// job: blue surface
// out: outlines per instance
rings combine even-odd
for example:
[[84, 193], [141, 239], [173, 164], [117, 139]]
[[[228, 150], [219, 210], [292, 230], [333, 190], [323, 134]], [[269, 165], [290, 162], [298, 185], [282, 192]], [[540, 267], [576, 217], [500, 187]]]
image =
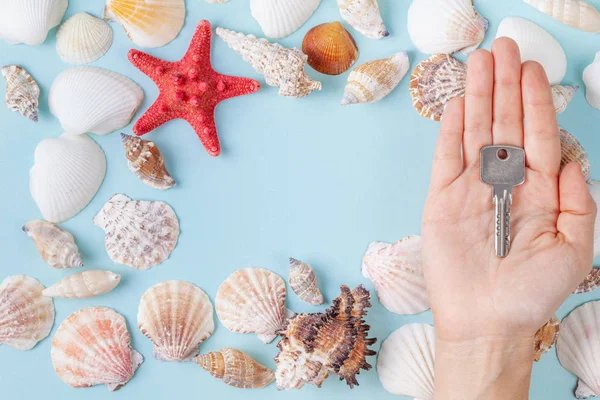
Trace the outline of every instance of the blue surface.
[[[267, 267], [287, 279], [289, 255], [313, 264], [328, 302], [339, 294], [339, 284], [373, 286], [360, 273], [361, 258], [370, 241], [392, 241], [418, 233], [438, 124], [420, 117], [411, 106], [407, 76], [393, 93], [379, 103], [341, 108], [339, 104], [347, 76], [327, 77], [307, 68], [309, 75], [323, 82], [324, 89], [300, 100], [277, 97], [277, 88], [266, 86], [262, 77], [215, 35], [211, 61], [218, 72], [259, 79], [264, 87], [256, 94], [230, 100], [217, 107], [217, 124], [223, 151], [217, 159], [209, 157], [187, 122], [172, 121], [146, 136], [158, 143], [179, 186], [162, 193], [144, 185], [128, 170], [119, 134], [92, 136], [106, 152], [108, 166], [106, 178], [96, 197], [80, 214], [63, 224], [77, 239], [86, 267], [110, 269], [123, 275], [122, 283], [112, 293], [88, 300], [55, 300], [56, 324], [50, 336], [69, 313], [95, 304], [114, 308], [127, 318], [134, 345], [146, 358], [133, 380], [119, 391], [110, 394], [104, 386], [75, 390], [60, 381], [54, 374], [50, 358], [50, 337], [24, 353], [0, 345], [0, 397], [7, 399], [57, 398], [69, 399], [199, 398], [246, 399], [395, 399], [382, 388], [374, 369], [359, 376], [360, 387], [351, 390], [332, 376], [320, 390], [309, 385], [300, 391], [277, 392], [274, 384], [262, 390], [244, 391], [227, 386], [195, 365], [158, 362], [152, 357], [151, 344], [137, 329], [136, 313], [141, 294], [151, 285], [167, 279], [184, 279], [199, 285], [213, 300], [219, 285], [232, 271], [249, 266]], [[41, 216], [29, 193], [28, 176], [37, 142], [61, 134], [59, 122], [48, 112], [47, 92], [55, 76], [70, 66], [62, 63], [55, 50], [55, 28], [44, 44], [36, 47], [10, 46], [0, 41], [0, 64], [18, 63], [26, 68], [41, 86], [40, 119], [37, 125], [0, 106], [0, 168], [3, 172], [0, 201], [0, 279], [13, 274], [29, 274], [49, 286], [74, 271], [54, 271], [42, 261], [29, 238], [20, 229], [25, 223]], [[103, 246], [103, 232], [92, 224], [93, 216], [113, 194], [122, 192], [135, 199], [164, 200], [174, 208], [182, 224], [179, 243], [169, 260], [151, 270], [138, 272], [111, 262]], [[478, 0], [475, 7], [491, 22], [483, 47], [489, 48], [501, 18], [513, 15], [528, 17], [550, 31], [562, 43], [570, 62], [564, 84], [582, 85], [581, 74], [600, 48], [600, 37], [566, 27], [519, 1]], [[199, 0], [188, 0], [185, 26], [175, 41], [149, 53], [167, 60], [177, 60], [184, 54], [198, 20], [208, 19], [215, 25], [263, 36], [257, 23], [250, 15], [248, 1], [234, 0], [226, 4], [211, 5]], [[412, 46], [406, 28], [407, 0], [379, 0], [391, 37], [379, 41], [369, 40], [349, 28], [361, 49], [358, 64], [407, 49], [413, 67], [425, 57]], [[559, 116], [560, 124], [577, 136], [590, 155], [594, 175], [600, 178], [600, 113], [587, 105], [582, 89], [564, 114]], [[534, 367], [531, 399], [571, 399], [575, 378], [561, 368], [553, 351]], [[125, 53], [134, 46], [119, 25], [114, 24], [115, 41], [108, 54], [94, 64], [126, 75], [142, 86], [146, 96], [134, 122], [158, 95], [155, 85], [128, 62]], [[276, 344], [264, 345], [254, 336], [231, 333], [217, 321], [214, 335], [200, 346], [203, 353], [231, 345], [247, 352], [273, 368]], [[431, 313], [402, 317], [386, 311], [373, 296], [373, 307], [367, 319], [373, 335], [382, 340], [407, 322], [432, 322]], [[325, 0], [307, 24], [294, 34], [280, 41], [285, 46], [299, 46], [306, 31], [315, 24], [340, 19], [335, 0]], [[100, 17], [105, 2], [72, 0], [66, 16], [85, 10]], [[561, 318], [584, 301], [600, 298], [599, 294], [572, 296], [557, 312]], [[288, 290], [287, 306], [300, 313], [324, 309], [307, 306]], [[4, 98], [4, 85], [0, 84], [0, 98]], [[131, 134], [130, 125], [122, 131]]]

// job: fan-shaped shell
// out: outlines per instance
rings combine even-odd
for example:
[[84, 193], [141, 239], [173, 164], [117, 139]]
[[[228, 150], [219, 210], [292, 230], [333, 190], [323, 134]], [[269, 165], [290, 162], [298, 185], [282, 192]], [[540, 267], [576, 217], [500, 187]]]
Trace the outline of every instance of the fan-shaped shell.
[[552, 94], [554, 107], [557, 114], [564, 112], [578, 90], [580, 86], [568, 86], [556, 85], [552, 87]]
[[154, 142], [129, 135], [121, 134], [121, 136], [126, 152], [129, 168], [142, 182], [151, 187], [161, 190], [166, 190], [176, 185], [175, 181], [167, 171], [162, 154]]
[[318, 281], [315, 272], [310, 265], [295, 259], [289, 258], [290, 263], [289, 284], [296, 295], [306, 302], [312, 305], [320, 305], [324, 303], [324, 298], [318, 286]]
[[68, 6], [68, 0], [4, 0], [2, 3], [2, 11], [0, 14], [0, 39], [4, 39], [7, 43], [12, 44], [24, 43], [28, 45], [39, 45], [45, 41], [49, 30], [58, 25], [61, 21]]
[[33, 78], [26, 70], [19, 66], [15, 65], [9, 65], [1, 67], [1, 72], [7, 84], [6, 89], [6, 105], [8, 109], [15, 111], [34, 122], [38, 122], [38, 103], [40, 91], [39, 87]]
[[250, 0], [250, 8], [252, 16], [256, 19], [265, 35], [268, 37], [276, 39], [285, 37], [296, 31], [309, 19], [320, 4], [321, 0]]
[[233, 272], [220, 286], [217, 293], [215, 303], [217, 315], [222, 324], [230, 331], [244, 333], [255, 333], [259, 339], [265, 343], [269, 343], [273, 341], [283, 326], [286, 316], [286, 310], [284, 306], [286, 294], [285, 283], [281, 277], [270, 271], [260, 268], [247, 268]]
[[211, 301], [201, 289], [190, 283], [183, 281], [173, 280], [159, 283], [153, 286], [146, 291], [141, 299], [138, 311], [138, 327], [144, 335], [152, 341], [155, 359], [166, 361], [189, 361], [198, 354], [198, 346], [213, 334], [214, 329], [213, 310]]
[[93, 62], [99, 59], [108, 51], [112, 44], [113, 38], [113, 33], [111, 28], [108, 23], [85, 12], [81, 12], [74, 15], [61, 25], [56, 36], [57, 43], [56, 45], [57, 51], [60, 57], [64, 62], [72, 64], [85, 64]]
[[76, 244], [73, 235], [64, 229], [46, 221], [35, 220], [29, 222], [23, 227], [23, 231], [33, 240], [40, 255], [49, 266], [58, 269], [84, 266]]
[[537, 331], [534, 338], [534, 361], [539, 361], [542, 355], [549, 352], [556, 341], [558, 337], [560, 329], [560, 321], [555, 317], [553, 317]]
[[413, 0], [408, 12], [407, 26], [411, 40], [420, 51], [427, 54], [443, 53], [450, 54], [457, 52], [468, 54], [477, 48], [483, 40], [488, 27], [488, 21], [475, 11], [472, 0]]
[[0, 285], [0, 345], [5, 344], [17, 350], [28, 350], [32, 348], [40, 341], [49, 335], [54, 323], [54, 307], [52, 299], [42, 296], [44, 286], [35, 279], [24, 275], [8, 276]]
[[47, 288], [43, 291], [43, 295], [48, 297], [63, 298], [88, 298], [107, 293], [116, 287], [120, 281], [120, 275], [110, 271], [98, 270], [90, 270], [68, 276], [54, 285]]
[[[579, 285], [574, 291], [573, 294], [581, 294], [590, 292], [600, 287], [600, 268], [593, 267], [585, 279]], [[596, 232], [600, 232], [597, 229]]]
[[107, 0], [104, 12], [104, 19], [120, 23], [133, 43], [139, 46], [149, 48], [161, 47], [175, 39], [183, 26], [185, 15], [185, 5], [184, 0]]
[[337, 0], [341, 15], [344, 20], [360, 33], [367, 37], [374, 39], [380, 39], [390, 35], [386, 28], [379, 9], [379, 5], [377, 0]]
[[65, 319], [58, 329], [52, 341], [51, 354], [52, 361], [55, 372], [62, 381], [75, 388], [81, 388], [104, 384], [111, 391], [117, 390], [132, 378], [136, 370], [143, 361], [143, 356], [132, 348], [130, 337], [125, 320], [121, 315], [112, 309], [100, 307], [90, 307], [75, 312]]
[[180, 231], [177, 216], [171, 207], [163, 202], [139, 201], [132, 200], [125, 195], [117, 194], [108, 201], [94, 218], [94, 224], [105, 231], [105, 244], [109, 257], [116, 263], [127, 265], [135, 269], [147, 269], [161, 263], [168, 258], [176, 246]]
[[[594, 241], [594, 256], [599, 258], [600, 254], [600, 212], [596, 218], [595, 224]], [[591, 180], [588, 185], [589, 190], [593, 198], [596, 203], [598, 209], [600, 209], [600, 181]]]
[[266, 386], [272, 382], [275, 378], [272, 370], [262, 365], [248, 355], [239, 350], [231, 348], [225, 348], [219, 351], [201, 355], [193, 360], [217, 379], [221, 379], [228, 385], [244, 389], [261, 388]]
[[587, 32], [597, 33], [600, 32], [600, 12], [590, 4], [586, 2], [577, 0], [523, 0], [528, 4], [543, 12], [557, 20], [563, 23], [580, 29]]
[[585, 150], [578, 140], [574, 136], [564, 129], [560, 128], [559, 135], [561, 146], [561, 170], [569, 163], [575, 161], [580, 164], [583, 174], [587, 182], [591, 182], [591, 169], [588, 156]]
[[590, 105], [595, 108], [600, 110], [600, 52], [597, 52], [594, 61], [587, 67], [585, 69], [583, 73], [583, 81], [586, 87], [586, 99]]
[[106, 160], [103, 150], [90, 138], [86, 135], [71, 136], [66, 134], [56, 138], [48, 138], [40, 142], [36, 148], [34, 155], [34, 164], [30, 171], [30, 189], [32, 197], [38, 206], [44, 219], [54, 223], [58, 223], [69, 219], [82, 211], [92, 199], [100, 187], [106, 173]]
[[358, 49], [353, 38], [340, 22], [335, 22], [318, 25], [308, 31], [303, 41], [302, 50], [308, 57], [308, 64], [317, 71], [329, 75], [338, 75], [343, 73], [349, 69], [356, 61], [358, 57]]

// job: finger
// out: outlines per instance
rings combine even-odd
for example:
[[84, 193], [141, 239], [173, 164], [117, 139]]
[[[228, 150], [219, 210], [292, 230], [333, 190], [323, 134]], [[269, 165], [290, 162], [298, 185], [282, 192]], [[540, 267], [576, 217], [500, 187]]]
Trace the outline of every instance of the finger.
[[525, 123], [524, 145], [527, 156], [528, 166], [532, 169], [548, 175], [554, 176], [558, 175], [560, 167], [561, 151], [558, 126], [552, 99], [551, 89], [543, 67], [537, 62], [528, 61], [522, 65], [522, 92]]
[[440, 130], [437, 141], [432, 168], [431, 185], [431, 189], [438, 190], [448, 186], [462, 173], [463, 165], [461, 150], [462, 146], [464, 118], [464, 99], [460, 97], [451, 100], [447, 105], [442, 118]]
[[494, 42], [492, 48], [494, 63], [493, 115], [492, 135], [494, 144], [511, 145], [523, 148], [523, 117], [521, 91], [521, 61], [519, 47], [511, 38], [503, 37]]
[[476, 166], [479, 162], [479, 156], [481, 147], [492, 144], [491, 128], [492, 122], [493, 69], [494, 67], [492, 54], [485, 50], [477, 50], [468, 58], [467, 79], [467, 84], [465, 98], [465, 127], [463, 149], [465, 166]]

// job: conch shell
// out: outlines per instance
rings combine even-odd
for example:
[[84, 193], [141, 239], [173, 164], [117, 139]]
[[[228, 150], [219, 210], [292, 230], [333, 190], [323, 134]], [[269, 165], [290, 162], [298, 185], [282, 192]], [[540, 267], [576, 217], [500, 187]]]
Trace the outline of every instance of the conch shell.
[[600, 287], [600, 268], [596, 268], [594, 267], [583, 281], [579, 285], [574, 291], [573, 294], [581, 294], [590, 292]]
[[578, 90], [580, 86], [568, 86], [556, 85], [552, 87], [552, 92], [553, 102], [555, 109], [555, 113], [559, 114], [565, 111], [568, 105], [572, 100], [575, 94]]
[[556, 317], [552, 317], [549, 321], [536, 332], [534, 339], [534, 361], [539, 361], [542, 355], [549, 352], [556, 341], [558, 337], [560, 329], [560, 321]]
[[63, 298], [88, 298], [104, 294], [114, 289], [120, 283], [120, 275], [110, 271], [98, 270], [90, 270], [68, 276], [56, 284], [43, 290], [43, 295], [48, 297]]
[[161, 190], [166, 190], [176, 185], [175, 181], [167, 171], [162, 154], [154, 142], [129, 135], [121, 133], [121, 137], [125, 148], [129, 168], [142, 182], [151, 187]]
[[37, 220], [28, 222], [22, 229], [33, 240], [40, 255], [48, 265], [56, 269], [79, 267], [84, 266], [76, 244], [73, 235], [64, 229], [47, 221]]
[[2, 67], [1, 72], [7, 83], [6, 92], [6, 105], [10, 110], [19, 112], [20, 114], [34, 122], [38, 122], [38, 102], [40, 91], [38, 84], [26, 70], [17, 65], [8, 65]]
[[261, 388], [266, 386], [272, 382], [275, 378], [272, 370], [262, 365], [251, 357], [239, 350], [231, 348], [225, 348], [219, 351], [201, 355], [195, 358], [194, 361], [216, 378], [221, 379], [228, 385], [244, 389]]
[[293, 258], [289, 258], [290, 264], [289, 284], [296, 295], [306, 302], [312, 305], [320, 305], [324, 303], [324, 299], [320, 290], [319, 290], [317, 278], [315, 272], [310, 265], [302, 262]]
[[356, 61], [358, 57], [358, 49], [354, 40], [350, 33], [338, 21], [334, 22], [318, 25], [308, 31], [303, 41], [302, 50], [308, 57], [308, 64], [317, 71], [329, 75], [338, 75], [343, 73], [349, 69]]
[[390, 35], [386, 28], [379, 9], [378, 0], [337, 0], [342, 18], [360, 33], [367, 37], [374, 39], [381, 39]]
[[569, 163], [575, 161], [579, 163], [581, 167], [583, 175], [588, 183], [592, 180], [591, 173], [591, 169], [588, 156], [585, 150], [578, 140], [574, 136], [564, 129], [560, 128], [559, 134], [561, 145], [561, 170]]
[[600, 12], [593, 6], [587, 2], [576, 0], [523, 0], [528, 4], [542, 12], [567, 25], [580, 29], [587, 32], [596, 33], [600, 32]]

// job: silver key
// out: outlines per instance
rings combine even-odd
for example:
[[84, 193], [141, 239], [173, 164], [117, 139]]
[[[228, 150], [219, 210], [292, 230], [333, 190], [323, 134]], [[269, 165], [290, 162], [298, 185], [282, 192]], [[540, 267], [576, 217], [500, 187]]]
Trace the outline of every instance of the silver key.
[[523, 184], [525, 181], [525, 153], [523, 149], [517, 147], [509, 146], [496, 145], [483, 147], [480, 154], [480, 172], [481, 180], [493, 187], [493, 202], [495, 205], [495, 243], [496, 255], [499, 257], [506, 257], [509, 251], [510, 245], [510, 209], [512, 202], [512, 193], [513, 187]]

